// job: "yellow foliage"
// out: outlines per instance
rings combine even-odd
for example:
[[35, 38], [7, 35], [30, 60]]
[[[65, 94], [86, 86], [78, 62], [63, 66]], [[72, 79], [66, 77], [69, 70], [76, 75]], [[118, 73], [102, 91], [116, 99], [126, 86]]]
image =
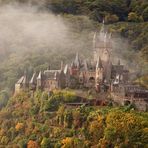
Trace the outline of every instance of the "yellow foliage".
[[98, 119], [99, 124], [103, 124], [104, 117], [101, 115], [100, 116], [99, 114]]
[[72, 148], [73, 143], [73, 139], [69, 137], [66, 137], [66, 138], [62, 140], [62, 144], [63, 144], [62, 148]]
[[98, 115], [98, 120], [92, 121], [89, 127], [89, 131], [92, 136], [93, 140], [96, 142], [100, 139], [103, 134], [103, 129], [104, 131], [103, 124], [103, 117], [99, 116]]

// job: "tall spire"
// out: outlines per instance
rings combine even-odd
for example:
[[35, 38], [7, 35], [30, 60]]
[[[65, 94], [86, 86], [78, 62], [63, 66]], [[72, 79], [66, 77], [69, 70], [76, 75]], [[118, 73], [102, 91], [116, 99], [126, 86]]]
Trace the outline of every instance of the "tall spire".
[[98, 62], [97, 60], [96, 68], [103, 68], [101, 58], [99, 56]]
[[36, 82], [36, 73], [37, 72], [33, 73], [33, 75], [29, 83], [31, 84], [35, 84]]
[[77, 69], [80, 65], [80, 61], [78, 52], [77, 51], [76, 56], [74, 63], [76, 67], [77, 65]]
[[40, 71], [38, 76], [37, 79], [41, 79], [42, 77], [42, 72]]
[[68, 72], [68, 64], [66, 64], [64, 70], [64, 74], [67, 74]]

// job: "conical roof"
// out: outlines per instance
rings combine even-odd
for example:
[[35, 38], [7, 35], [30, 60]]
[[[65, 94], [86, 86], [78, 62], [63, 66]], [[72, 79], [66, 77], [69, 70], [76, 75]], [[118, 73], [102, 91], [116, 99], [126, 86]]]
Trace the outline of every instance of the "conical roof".
[[42, 77], [42, 72], [40, 71], [38, 76], [37, 79], [41, 79]]
[[68, 72], [68, 64], [66, 64], [64, 70], [64, 74], [67, 74]]
[[36, 73], [33, 73], [33, 75], [29, 83], [31, 84], [35, 84], [36, 82]]
[[76, 67], [80, 67], [80, 60], [78, 52], [77, 51], [76, 56], [74, 63]]
[[100, 56], [97, 62], [96, 67], [97, 68], [103, 68], [102, 62]]

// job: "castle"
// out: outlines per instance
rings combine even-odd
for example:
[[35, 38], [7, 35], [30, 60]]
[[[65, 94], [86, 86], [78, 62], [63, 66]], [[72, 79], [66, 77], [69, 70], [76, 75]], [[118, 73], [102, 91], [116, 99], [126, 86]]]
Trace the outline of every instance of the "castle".
[[[120, 103], [118, 104], [123, 104], [127, 102], [127, 101], [131, 103], [135, 102], [136, 105], [145, 109], [146, 111], [147, 107], [148, 95], [148, 90], [138, 87], [140, 86], [131, 85], [129, 82], [129, 71], [125, 67], [125, 66], [120, 63], [120, 59], [115, 65], [112, 61], [112, 54], [111, 56], [113, 46], [112, 45], [111, 34], [110, 34], [104, 30], [104, 23], [100, 31], [95, 33], [93, 39], [93, 50], [92, 52], [94, 57], [93, 60], [89, 61], [80, 58], [79, 54], [77, 52], [75, 59], [69, 64], [64, 65], [61, 61], [61, 66], [59, 70], [53, 70], [49, 68], [44, 71], [40, 71], [38, 74], [34, 72], [30, 81], [28, 81], [27, 75], [22, 76], [15, 85], [15, 93], [19, 93], [21, 91], [29, 90], [33, 91], [37, 90], [41, 90], [49, 92], [55, 89], [62, 89], [66, 88], [79, 89], [83, 88], [92, 89], [96, 90], [96, 92], [110, 92], [110, 93], [114, 99], [114, 101]], [[139, 100], [142, 103], [139, 106]]]
[[58, 70], [51, 70], [49, 67], [48, 69], [44, 71], [40, 71], [38, 75], [34, 73], [30, 81], [27, 80], [27, 76], [25, 75], [21, 77], [19, 81], [15, 84], [15, 91], [16, 93], [29, 87], [32, 90], [39, 89], [47, 91], [50, 91], [54, 89], [62, 89], [67, 87], [70, 88], [83, 88], [81, 87], [90, 88], [95, 88], [98, 92], [104, 89], [104, 90], [109, 88], [111, 83], [119, 83], [119, 81], [123, 83], [127, 83], [128, 79], [128, 71], [124, 69], [124, 66], [120, 64], [120, 59], [116, 65], [113, 65], [112, 61], [111, 60], [111, 56], [112, 46], [111, 35], [106, 32], [104, 28], [104, 23], [99, 33], [96, 32], [94, 35], [93, 42], [93, 50], [94, 58], [92, 61], [82, 60], [77, 52], [75, 59], [71, 62], [73, 63], [69, 64], [64, 65], [61, 61], [61, 68]]

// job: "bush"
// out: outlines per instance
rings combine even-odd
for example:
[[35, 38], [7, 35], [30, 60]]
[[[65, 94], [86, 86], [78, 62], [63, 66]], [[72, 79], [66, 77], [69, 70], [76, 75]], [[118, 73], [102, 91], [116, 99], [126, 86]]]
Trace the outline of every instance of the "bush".
[[144, 21], [148, 21], [148, 7], [146, 7], [143, 12], [142, 16], [143, 16]]
[[27, 148], [27, 139], [23, 139], [18, 142], [19, 147], [23, 148]]
[[36, 105], [34, 106], [32, 106], [32, 108], [30, 110], [31, 115], [34, 115], [38, 113], [40, 108]]
[[41, 148], [50, 148], [50, 142], [49, 138], [44, 137], [42, 140], [41, 144]]
[[5, 90], [4, 90], [0, 92], [0, 109], [7, 104], [9, 97], [9, 95], [7, 91]]
[[108, 23], [113, 23], [118, 22], [119, 18], [116, 14], [111, 15], [113, 14], [107, 14], [105, 17], [105, 22]]
[[76, 94], [73, 92], [68, 91], [64, 91], [63, 94], [64, 102], [76, 102], [77, 100]]
[[134, 12], [130, 12], [128, 15], [128, 21], [135, 22], [139, 21], [138, 20], [138, 15]]

